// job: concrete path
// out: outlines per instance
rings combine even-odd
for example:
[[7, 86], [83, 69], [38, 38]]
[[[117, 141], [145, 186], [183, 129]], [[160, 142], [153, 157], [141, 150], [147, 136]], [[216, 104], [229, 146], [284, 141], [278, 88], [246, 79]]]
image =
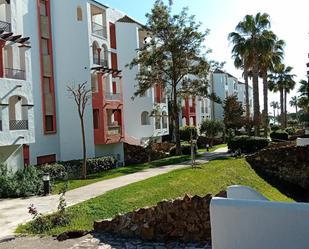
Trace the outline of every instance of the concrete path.
[[[44, 197], [36, 197], [12, 199], [0, 199], [0, 238], [13, 234], [16, 227], [20, 224], [31, 220], [31, 216], [28, 213], [28, 208], [30, 204], [34, 204], [34, 205], [40, 213], [46, 214], [54, 212], [57, 210], [57, 206], [59, 202], [59, 195], [52, 195]], [[66, 193], [66, 200], [68, 207], [98, 196], [103, 194], [111, 190], [152, 177], [182, 168], [189, 167], [191, 162], [185, 162], [179, 164], [163, 166], [161, 167], [146, 169], [142, 171], [127, 175], [91, 184], [77, 189], [71, 190]], [[222, 148], [210, 153], [206, 153], [196, 161], [198, 164], [205, 163], [211, 160], [228, 155], [227, 152], [227, 148]]]

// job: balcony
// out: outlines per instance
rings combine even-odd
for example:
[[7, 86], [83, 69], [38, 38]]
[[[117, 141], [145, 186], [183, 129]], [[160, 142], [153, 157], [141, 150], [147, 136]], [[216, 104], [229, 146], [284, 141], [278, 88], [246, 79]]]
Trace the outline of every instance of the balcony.
[[107, 135], [109, 136], [120, 135], [121, 133], [121, 126], [117, 125], [109, 125], [108, 128]]
[[99, 60], [99, 57], [96, 55], [94, 55], [93, 58], [93, 64], [100, 65], [104, 67], [108, 67], [108, 61], [105, 59], [100, 58]]
[[10, 120], [9, 122], [9, 126], [10, 130], [28, 130], [29, 126], [28, 128], [28, 120]]
[[106, 26], [104, 26], [95, 22], [92, 22], [92, 34], [96, 35], [97, 36], [102, 37], [106, 39], [107, 39], [107, 30]]
[[120, 101], [121, 98], [120, 93], [105, 93], [105, 96], [107, 100], [116, 101]]
[[10, 68], [5, 68], [4, 70], [4, 74], [5, 78], [8, 78], [22, 80], [26, 80], [26, 75], [25, 70], [16, 69]]
[[2, 31], [10, 33], [11, 31], [11, 23], [6, 22], [2, 21], [0, 21], [0, 31]]

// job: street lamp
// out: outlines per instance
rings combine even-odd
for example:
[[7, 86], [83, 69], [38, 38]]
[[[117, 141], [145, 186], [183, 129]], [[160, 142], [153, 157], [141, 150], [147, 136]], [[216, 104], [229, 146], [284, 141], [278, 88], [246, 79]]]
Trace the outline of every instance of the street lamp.
[[43, 176], [43, 180], [44, 194], [45, 196], [50, 194], [50, 177], [49, 173], [44, 173]]

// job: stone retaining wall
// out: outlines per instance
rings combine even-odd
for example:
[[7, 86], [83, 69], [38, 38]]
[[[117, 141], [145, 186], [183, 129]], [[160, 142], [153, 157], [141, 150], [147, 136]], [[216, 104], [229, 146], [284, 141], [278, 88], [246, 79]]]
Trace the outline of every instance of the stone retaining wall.
[[260, 172], [268, 177], [273, 178], [277, 180], [284, 180], [284, 181], [298, 186], [305, 189], [309, 190], [309, 146], [298, 147], [287, 145], [278, 148], [274, 147], [270, 147], [262, 150], [255, 154], [247, 157], [247, 160], [253, 168]]
[[[187, 195], [182, 199], [178, 199], [171, 201], [165, 201], [159, 202], [156, 206], [152, 207], [142, 208], [126, 214], [117, 216], [112, 220], [108, 220], [96, 221], [94, 224], [94, 230], [118, 234], [127, 237], [137, 237], [144, 240], [163, 241], [163, 242], [170, 241], [193, 242], [211, 241], [211, 234], [209, 206], [212, 196], [209, 194], [203, 197], [197, 196], [192, 197]], [[223, 191], [215, 196], [226, 197], [226, 192]]]

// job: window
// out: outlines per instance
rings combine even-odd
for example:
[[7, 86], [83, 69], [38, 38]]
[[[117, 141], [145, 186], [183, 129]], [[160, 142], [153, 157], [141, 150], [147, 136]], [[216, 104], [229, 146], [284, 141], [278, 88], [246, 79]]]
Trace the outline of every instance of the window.
[[99, 129], [99, 109], [93, 109], [93, 125], [94, 129]]
[[164, 111], [162, 114], [162, 123], [163, 129], [167, 129], [168, 127], [168, 116], [166, 112]]
[[92, 92], [98, 92], [98, 75], [96, 74], [91, 74], [91, 82]]
[[77, 21], [82, 21], [83, 20], [83, 16], [82, 9], [79, 5], [77, 8]]
[[155, 129], [161, 129], [161, 116], [159, 112], [157, 111], [155, 114]]
[[49, 55], [48, 42], [48, 40], [43, 38], [41, 40], [42, 51], [42, 55]]
[[37, 157], [37, 165], [40, 165], [48, 163], [52, 163], [56, 162], [56, 155], [54, 154], [50, 155], [41, 156]]
[[49, 94], [51, 92], [50, 87], [50, 78], [46, 77], [43, 77], [44, 92], [44, 94]]
[[141, 117], [141, 125], [149, 125], [150, 124], [149, 115], [147, 111], [143, 111], [145, 112], [142, 112]]
[[54, 130], [53, 120], [53, 116], [51, 115], [46, 115], [45, 118], [45, 131], [48, 132], [53, 132]]
[[43, 16], [47, 16], [46, 1], [45, 0], [41, 0], [40, 3], [40, 15]]

